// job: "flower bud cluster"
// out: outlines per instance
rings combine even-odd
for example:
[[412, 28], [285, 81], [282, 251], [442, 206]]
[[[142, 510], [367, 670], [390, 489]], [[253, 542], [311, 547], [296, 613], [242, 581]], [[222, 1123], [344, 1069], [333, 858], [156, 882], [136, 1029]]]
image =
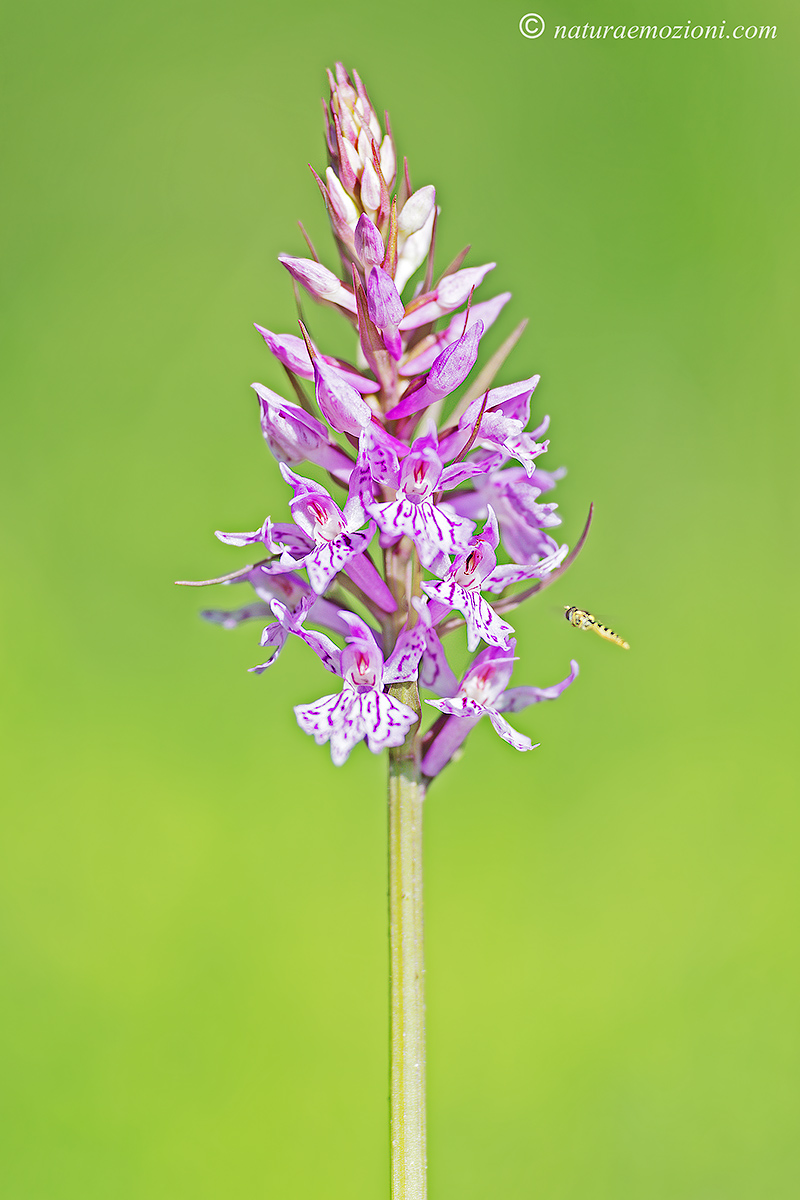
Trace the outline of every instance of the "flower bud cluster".
[[[260, 674], [274, 665], [293, 638], [305, 643], [340, 682], [337, 691], [295, 709], [298, 723], [341, 764], [360, 740], [374, 752], [414, 739], [424, 775], [434, 777], [449, 762], [480, 718], [486, 715], [499, 736], [520, 752], [534, 747], [503, 715], [559, 695], [577, 676], [576, 662], [562, 681], [548, 688], [509, 686], [515, 658], [515, 632], [505, 617], [562, 572], [574, 556], [553, 535], [561, 521], [549, 497], [561, 473], [541, 469], [548, 418], [528, 429], [537, 374], [512, 385], [493, 386], [493, 376], [518, 336], [516, 330], [474, 381], [483, 338], [510, 298], [509, 293], [473, 300], [495, 263], [464, 268], [462, 255], [437, 278], [434, 268], [434, 233], [438, 213], [433, 185], [412, 190], [407, 164], [400, 173], [388, 116], [383, 127], [360, 79], [337, 64], [324, 110], [329, 164], [318, 179], [343, 269], [340, 275], [314, 258], [278, 256], [294, 280], [317, 301], [337, 308], [355, 333], [354, 363], [320, 352], [303, 322], [299, 335], [255, 327], [292, 382], [292, 400], [255, 382], [263, 435], [291, 492], [288, 521], [267, 520], [252, 532], [216, 534], [224, 543], [252, 548], [259, 560], [211, 583], [247, 582], [257, 598], [238, 610], [204, 612], [208, 619], [229, 628], [251, 619], [268, 620], [261, 639], [270, 656], [252, 670]], [[439, 712], [423, 734], [419, 713], [399, 698], [397, 685], [412, 681], [433, 695], [426, 702]], [[442, 639], [464, 628], [471, 660], [460, 682], [450, 665]], [[416, 275], [412, 295], [402, 295]], [[313, 383], [313, 403], [303, 383]]]

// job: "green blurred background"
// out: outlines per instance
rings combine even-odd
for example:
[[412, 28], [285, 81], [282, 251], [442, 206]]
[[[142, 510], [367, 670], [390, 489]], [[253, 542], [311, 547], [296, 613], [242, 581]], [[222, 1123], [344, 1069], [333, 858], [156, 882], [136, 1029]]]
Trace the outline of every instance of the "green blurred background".
[[[473, 262], [498, 261], [484, 296], [509, 287], [515, 298], [487, 339], [493, 349], [524, 314], [532, 320], [502, 379], [542, 372], [538, 410], [553, 415], [550, 465], [570, 467], [557, 497], [571, 543], [594, 499], [597, 522], [578, 565], [519, 620], [519, 682], [553, 683], [576, 655], [582, 677], [561, 700], [515, 718], [542, 748], [518, 756], [483, 727], [429, 796], [426, 846], [431, 1196], [436, 1200], [780, 1200], [798, 1197], [798, 797], [792, 793], [796, 590], [798, 9], [786, 1], [538, 3], [549, 30], [529, 42], [516, 29], [527, 4], [287, 5], [51, 2], [5, 7], [3, 354], [6, 794], [2, 838], [2, 1196], [8, 1200], [203, 1200], [214, 1197], [366, 1200], [387, 1193], [387, 1050], [383, 764], [361, 747], [341, 771], [296, 728], [291, 706], [329, 691], [329, 677], [295, 646], [265, 679], [244, 673], [259, 657], [257, 624], [229, 633], [198, 620], [197, 608], [237, 597], [175, 589], [171, 581], [231, 571], [248, 557], [215, 541], [212, 530], [252, 528], [287, 497], [259, 433], [250, 381], [284, 386], [251, 322], [291, 330], [294, 304], [277, 252], [304, 253], [295, 219], [302, 218], [334, 264], [308, 162], [324, 163], [319, 106], [324, 66], [340, 56], [360, 71], [377, 105], [388, 107], [416, 186], [434, 181], [442, 205], [441, 264], [469, 240]], [[554, 42], [554, 23], [686, 23], [776, 23], [775, 41]], [[629, 655], [567, 627], [560, 605], [590, 606], [632, 642]], [[334, 326], [311, 309], [320, 336]]]

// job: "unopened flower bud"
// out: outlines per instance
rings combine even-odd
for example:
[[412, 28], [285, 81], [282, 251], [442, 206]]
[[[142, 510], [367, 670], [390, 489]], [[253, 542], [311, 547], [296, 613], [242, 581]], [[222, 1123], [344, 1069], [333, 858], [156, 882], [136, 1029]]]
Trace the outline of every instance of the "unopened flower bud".
[[437, 289], [437, 301], [445, 309], [456, 308], [467, 300], [473, 289], [480, 285], [485, 277], [496, 266], [494, 262], [477, 267], [462, 269], [449, 276], [445, 276]]
[[295, 279], [318, 300], [334, 303], [355, 314], [356, 304], [353, 296], [330, 270], [314, 260], [295, 257], [283, 254], [278, 256], [279, 260]]
[[356, 147], [360, 160], [364, 163], [371, 159], [371, 150], [372, 138], [369, 130], [362, 126], [356, 139]]
[[495, 266], [495, 262], [476, 267], [463, 269], [443, 278], [435, 291], [417, 299], [409, 305], [409, 311], [401, 324], [401, 330], [408, 330], [417, 328], [453, 311], [466, 301], [472, 292]]
[[429, 253], [433, 232], [435, 216], [435, 210], [421, 229], [406, 239], [402, 249], [399, 253], [395, 277], [398, 290], [402, 291], [408, 281], [426, 259]]
[[258, 395], [260, 403], [262, 432], [272, 452], [278, 460], [294, 465], [312, 458], [313, 454], [322, 446], [330, 443], [330, 437], [326, 426], [298, 406], [285, 400], [276, 393], [258, 383], [251, 385]]
[[[338, 61], [335, 65], [337, 92], [340, 98], [349, 108], [353, 107], [358, 97], [357, 92], [350, 81], [349, 76], [342, 62]], [[331, 80], [331, 85], [333, 89], [333, 83]]]
[[480, 340], [484, 331], [483, 321], [477, 321], [474, 325], [470, 326], [462, 337], [456, 340], [441, 353], [434, 363], [428, 375], [427, 386], [437, 394], [437, 399], [450, 394], [464, 381], [474, 365], [477, 358]]
[[352, 462], [333, 440], [326, 425], [302, 409], [259, 383], [254, 383], [252, 387], [258, 395], [261, 409], [261, 426], [263, 435], [272, 453], [279, 462], [295, 466], [307, 460], [326, 468], [340, 480], [348, 480], [352, 469]]
[[359, 177], [362, 168], [362, 164], [356, 148], [353, 143], [340, 133], [338, 138], [340, 154], [340, 163], [342, 170], [344, 184], [349, 188], [353, 188]]
[[363, 208], [369, 212], [377, 212], [380, 206], [381, 196], [381, 187], [377, 173], [370, 158], [365, 163], [361, 178], [361, 201]]
[[464, 313], [456, 313], [452, 318], [446, 330], [425, 340], [408, 355], [400, 368], [400, 374], [406, 376], [419, 375], [430, 369], [436, 359], [443, 350], [465, 332], [465, 320], [468, 329], [482, 319], [486, 331], [493, 325], [502, 309], [511, 297], [511, 293], [507, 292], [499, 295], [490, 300], [470, 305], [469, 315], [465, 318]]
[[366, 121], [375, 139], [379, 141], [381, 134], [380, 125], [365, 88], [357, 72], [353, 70], [353, 76], [358, 94], [358, 98], [354, 104], [354, 111]]
[[480, 340], [484, 331], [483, 323], [478, 321], [468, 329], [464, 335], [446, 348], [435, 361], [424, 383], [420, 386], [411, 385], [414, 389], [386, 414], [390, 419], [397, 419], [416, 413], [450, 394], [466, 379], [477, 358]]
[[349, 227], [353, 228], [358, 218], [358, 211], [353, 201], [346, 191], [338, 177], [330, 166], [326, 170], [326, 177], [331, 203], [336, 213]]
[[360, 394], [332, 368], [323, 362], [318, 356], [314, 358], [315, 392], [318, 405], [326, 419], [334, 429], [358, 436], [362, 430], [370, 426], [372, 418], [371, 410]]
[[435, 187], [431, 185], [426, 185], [413, 193], [408, 199], [398, 215], [398, 234], [405, 237], [422, 229], [433, 213], [435, 206]]
[[362, 263], [366, 266], [379, 266], [383, 261], [385, 254], [384, 242], [376, 226], [367, 214], [363, 214], [359, 219], [355, 229], [354, 239], [356, 252]]
[[370, 318], [379, 329], [398, 325], [403, 316], [404, 307], [391, 276], [377, 265], [370, 273], [367, 285], [368, 309]]
[[380, 150], [380, 163], [381, 171], [388, 188], [391, 188], [394, 182], [396, 174], [396, 153], [391, 135], [388, 132], [381, 143]]
[[[255, 323], [256, 329], [262, 337], [271, 352], [284, 366], [303, 379], [312, 380], [314, 376], [313, 365], [306, 345], [302, 338], [289, 334], [277, 334]], [[363, 376], [349, 364], [331, 356], [321, 355], [322, 360], [341, 374], [345, 380], [363, 394], [377, 392], [380, 388], [380, 384]]]
[[394, 359], [398, 361], [402, 354], [402, 343], [398, 328], [404, 312], [402, 301], [390, 275], [380, 267], [376, 266], [371, 270], [367, 284], [367, 297], [368, 311], [370, 319], [383, 335], [384, 345]]

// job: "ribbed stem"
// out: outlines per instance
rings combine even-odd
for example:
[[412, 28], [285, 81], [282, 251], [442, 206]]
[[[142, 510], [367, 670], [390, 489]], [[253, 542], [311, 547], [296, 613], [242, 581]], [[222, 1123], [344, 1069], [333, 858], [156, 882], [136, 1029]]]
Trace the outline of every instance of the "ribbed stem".
[[[420, 772], [416, 727], [403, 746], [390, 751], [388, 798], [389, 830], [389, 898], [391, 1013], [391, 1200], [426, 1200], [425, 1025], [423, 930], [422, 857], [422, 812], [425, 791]], [[416, 682], [393, 685], [391, 691], [398, 699], [419, 711], [419, 697]]]

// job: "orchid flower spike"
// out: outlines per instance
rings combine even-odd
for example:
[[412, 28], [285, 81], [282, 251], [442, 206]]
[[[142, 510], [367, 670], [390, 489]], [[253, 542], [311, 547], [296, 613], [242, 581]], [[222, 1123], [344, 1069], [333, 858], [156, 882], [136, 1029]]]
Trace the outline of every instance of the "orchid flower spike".
[[[302, 336], [256, 325], [276, 367], [290, 378], [291, 398], [255, 382], [261, 430], [287, 488], [288, 516], [268, 518], [250, 532], [216, 532], [225, 545], [246, 549], [251, 563], [203, 583], [250, 587], [236, 606], [205, 609], [205, 620], [225, 628], [260, 620], [268, 656], [251, 671], [276, 677], [301, 642], [341, 681], [341, 692], [294, 708], [301, 730], [330, 745], [333, 762], [342, 764], [360, 740], [373, 752], [405, 746], [430, 779], [439, 774], [484, 715], [504, 740], [521, 751], [533, 748], [530, 739], [510, 728], [504, 714], [560, 694], [578, 675], [574, 662], [569, 677], [550, 689], [508, 688], [517, 640], [509, 615], [562, 574], [573, 558], [558, 535], [562, 517], [551, 496], [564, 468], [543, 468], [549, 417], [533, 413], [538, 374], [497, 387], [493, 377], [521, 333], [521, 326], [481, 365], [483, 335], [504, 315], [510, 292], [483, 299], [477, 293], [496, 263], [465, 264], [463, 254], [437, 276], [435, 236], [441, 213], [433, 183], [413, 188], [407, 161], [398, 157], [388, 116], [381, 116], [358, 75], [338, 63], [329, 74], [330, 94], [324, 105], [328, 162], [314, 173], [329, 217], [340, 270], [295, 253], [278, 256], [289, 275], [313, 299], [339, 313], [346, 340], [333, 355], [316, 344], [312, 308], [300, 323]], [[460, 681], [449, 660], [464, 638], [471, 659]], [[438, 714], [426, 729], [426, 697]]]

